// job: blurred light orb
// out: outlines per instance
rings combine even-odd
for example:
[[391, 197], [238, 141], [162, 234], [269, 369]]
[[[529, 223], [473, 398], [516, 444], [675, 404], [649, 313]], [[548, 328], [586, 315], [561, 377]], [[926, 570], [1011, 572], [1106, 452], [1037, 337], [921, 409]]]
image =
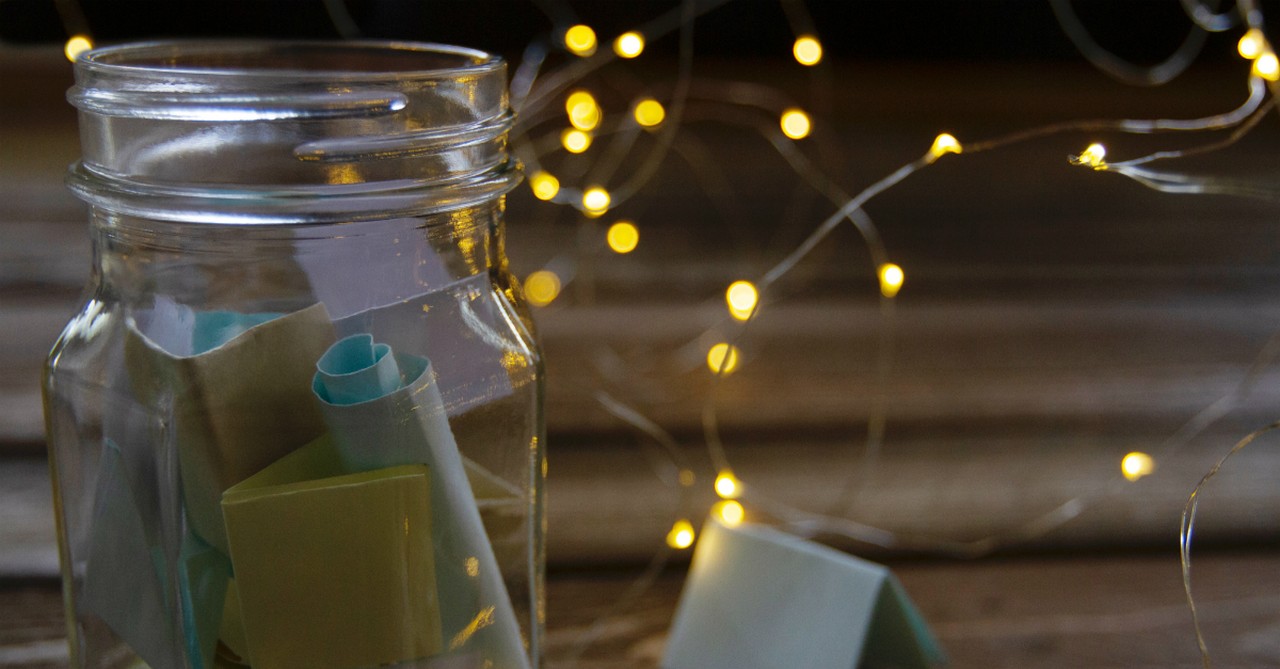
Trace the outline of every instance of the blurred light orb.
[[1126, 454], [1121, 461], [1121, 469], [1122, 473], [1127, 480], [1133, 482], [1154, 472], [1155, 466], [1155, 461], [1151, 456], [1145, 453], [1136, 451]]
[[539, 270], [529, 274], [524, 283], [524, 293], [530, 304], [540, 307], [548, 305], [559, 295], [562, 286], [560, 277], [550, 270]]
[[637, 57], [643, 52], [645, 45], [645, 41], [643, 35], [637, 31], [628, 31], [616, 38], [613, 44], [614, 51], [620, 57], [629, 59]]
[[727, 288], [725, 297], [730, 313], [736, 320], [745, 321], [750, 317], [758, 301], [758, 292], [755, 286], [750, 281], [740, 280], [734, 282]]
[[1253, 72], [1264, 79], [1274, 82], [1280, 79], [1280, 62], [1274, 52], [1266, 51], [1256, 58], [1253, 63]]
[[780, 125], [783, 133], [789, 138], [795, 140], [803, 139], [809, 135], [811, 131], [811, 122], [809, 117], [803, 110], [793, 108], [785, 111], [782, 115], [780, 121]]
[[1246, 59], [1252, 60], [1257, 58], [1263, 54], [1267, 47], [1267, 42], [1262, 31], [1256, 28], [1251, 28], [1241, 37], [1237, 45], [1237, 49], [1240, 56]]
[[708, 352], [706, 361], [709, 369], [714, 374], [722, 374], [726, 376], [734, 372], [738, 366], [739, 360], [739, 353], [738, 348], [727, 343], [722, 342], [713, 345]]
[[611, 198], [607, 190], [601, 187], [592, 187], [583, 192], [582, 205], [584, 210], [590, 215], [599, 216], [607, 211], [611, 203]]
[[64, 47], [64, 54], [69, 61], [75, 62], [78, 56], [82, 53], [93, 48], [93, 44], [90, 38], [81, 34], [77, 34], [68, 39]]
[[729, 527], [735, 527], [741, 524], [745, 519], [745, 511], [742, 505], [738, 502], [734, 500], [724, 500], [714, 505], [713, 512], [719, 519], [723, 523]]
[[793, 47], [793, 54], [797, 62], [806, 66], [813, 66], [817, 64], [821, 61], [823, 54], [823, 49], [821, 44], [817, 38], [811, 35], [802, 35], [795, 40]]
[[905, 274], [901, 267], [893, 263], [884, 263], [878, 270], [878, 276], [882, 295], [887, 298], [893, 298], [898, 294], [905, 280]]
[[577, 24], [566, 30], [564, 34], [564, 45], [573, 54], [584, 57], [593, 55], [597, 47], [597, 38], [594, 30], [585, 24]]
[[734, 499], [739, 496], [741, 487], [739, 482], [731, 471], [725, 470], [719, 473], [715, 481], [714, 486], [717, 495], [724, 499]]
[[549, 201], [555, 198], [559, 191], [560, 187], [558, 179], [549, 173], [542, 171], [538, 171], [529, 177], [529, 184], [535, 196], [540, 200]]
[[581, 130], [575, 129], [566, 129], [561, 136], [561, 142], [565, 150], [575, 154], [579, 154], [585, 152], [591, 145], [592, 139], [590, 134]]
[[566, 98], [565, 109], [571, 124], [581, 130], [592, 130], [598, 126], [602, 117], [602, 111], [594, 97], [590, 92], [580, 90], [571, 94]]
[[653, 99], [644, 99], [637, 103], [634, 110], [634, 117], [637, 123], [643, 127], [650, 128], [655, 127], [662, 123], [665, 118], [665, 109], [661, 103]]
[[681, 519], [674, 523], [666, 538], [668, 545], [672, 548], [679, 550], [685, 549], [693, 545], [695, 538], [695, 533], [692, 524], [687, 520]]
[[639, 232], [636, 226], [630, 221], [620, 220], [611, 225], [606, 234], [606, 239], [610, 249], [619, 254], [628, 254], [638, 246]]

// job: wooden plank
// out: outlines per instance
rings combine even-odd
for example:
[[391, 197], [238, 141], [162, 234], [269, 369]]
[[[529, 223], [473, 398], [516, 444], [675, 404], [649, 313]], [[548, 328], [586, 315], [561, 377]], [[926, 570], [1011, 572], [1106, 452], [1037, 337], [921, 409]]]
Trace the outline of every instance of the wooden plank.
[[[1085, 556], [966, 562], [905, 562], [891, 565], [944, 646], [955, 669], [1059, 669], [1152, 666], [1193, 669], [1201, 666], [1182, 592], [1176, 553], [1136, 556]], [[657, 667], [683, 579], [683, 569], [675, 565], [626, 608], [613, 608], [639, 572], [626, 570], [553, 572], [548, 579], [547, 669], [650, 669]], [[1195, 561], [1195, 587], [1207, 641], [1218, 667], [1273, 666], [1280, 662], [1276, 620], [1280, 619], [1280, 558], [1273, 552], [1200, 554]], [[54, 582], [9, 582], [0, 586], [0, 665], [17, 669], [42, 669], [66, 666], [60, 594]], [[578, 663], [569, 659], [581, 651]]]
[[[748, 487], [744, 501], [752, 518], [789, 518], [787, 509], [830, 513], [896, 533], [897, 543], [886, 548], [832, 535], [831, 541], [875, 555], [945, 551], [947, 542], [972, 542], [992, 536], [1004, 537], [1003, 551], [1056, 550], [1107, 547], [1176, 547], [1180, 512], [1196, 482], [1239, 436], [1217, 430], [1178, 453], [1166, 455], [1157, 448], [1166, 434], [1100, 434], [1084, 429], [1051, 437], [998, 430], [905, 436], [889, 440], [873, 469], [862, 457], [861, 435], [776, 434], [747, 437], [728, 435], [725, 449], [736, 472]], [[698, 523], [715, 500], [710, 488], [715, 471], [705, 452], [691, 445], [684, 455], [699, 478], [686, 500], [661, 477], [670, 477], [672, 466], [645, 437], [600, 435], [550, 443], [548, 486], [548, 561], [563, 566], [642, 563], [657, 550], [674, 520], [684, 516]], [[1272, 541], [1280, 531], [1280, 518], [1270, 511], [1280, 507], [1280, 451], [1260, 443], [1236, 457], [1205, 492], [1197, 536], [1204, 546]], [[41, 459], [0, 459], [0, 575], [54, 574], [57, 565], [47, 468]], [[1119, 461], [1132, 449], [1155, 452], [1158, 466], [1155, 474], [1131, 484], [1120, 476]], [[1026, 525], [1075, 498], [1079, 513], [1029, 537], [1017, 536]], [[838, 508], [845, 486], [865, 480], [865, 485], [854, 486], [847, 508]]]

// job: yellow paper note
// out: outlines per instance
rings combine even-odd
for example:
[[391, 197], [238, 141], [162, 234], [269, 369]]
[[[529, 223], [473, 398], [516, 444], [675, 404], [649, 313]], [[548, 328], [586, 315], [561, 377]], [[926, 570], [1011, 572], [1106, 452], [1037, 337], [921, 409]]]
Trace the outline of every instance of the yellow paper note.
[[353, 474], [331, 475], [341, 467], [328, 439], [322, 437], [227, 491], [222, 501], [249, 662], [255, 669], [349, 669], [407, 661], [439, 653], [442, 646], [432, 541], [429, 469], [422, 465], [406, 465]]

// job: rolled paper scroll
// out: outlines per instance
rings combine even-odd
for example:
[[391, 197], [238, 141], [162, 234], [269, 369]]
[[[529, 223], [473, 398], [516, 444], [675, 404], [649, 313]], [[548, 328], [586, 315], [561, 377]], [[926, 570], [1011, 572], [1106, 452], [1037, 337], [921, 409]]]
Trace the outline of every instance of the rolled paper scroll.
[[244, 660], [252, 666], [274, 669], [352, 669], [405, 662], [441, 652], [442, 644], [434, 562], [430, 471], [425, 465], [413, 464], [347, 474], [327, 435], [291, 454], [225, 492], [222, 502], [235, 576], [237, 612], [243, 627]]
[[[411, 464], [425, 464], [431, 471], [431, 500], [433, 535], [442, 625], [450, 652], [473, 653], [497, 667], [512, 668], [529, 666], [510, 599], [482, 520], [464, 462], [455, 442], [430, 362], [425, 358], [388, 352], [380, 354], [369, 335], [354, 335], [338, 341], [320, 360], [312, 386], [340, 459], [347, 471], [365, 471]], [[400, 374], [392, 379], [370, 369], [355, 369], [354, 361], [372, 361], [372, 368], [393, 357]], [[354, 393], [352, 388], [372, 388], [365, 383], [372, 377], [383, 382], [365, 397]], [[485, 485], [499, 487], [488, 477]]]
[[228, 551], [220, 504], [223, 492], [293, 450], [317, 438], [324, 430], [323, 420], [308, 389], [315, 361], [333, 341], [333, 330], [324, 306], [318, 304], [287, 315], [216, 312], [195, 315], [190, 324], [189, 346], [182, 346], [183, 335], [163, 332], [168, 349], [161, 346], [130, 321], [124, 351], [133, 389], [144, 406], [171, 407], [173, 437], [178, 455], [186, 516], [196, 535], [224, 554]]
[[138, 483], [130, 477], [119, 449], [110, 441], [104, 442], [83, 590], [78, 599], [79, 614], [99, 616], [152, 669], [212, 669], [230, 564], [226, 557], [189, 533], [185, 536], [176, 558], [178, 597], [172, 597], [172, 556], [166, 556], [157, 537], [158, 531], [139, 507]]

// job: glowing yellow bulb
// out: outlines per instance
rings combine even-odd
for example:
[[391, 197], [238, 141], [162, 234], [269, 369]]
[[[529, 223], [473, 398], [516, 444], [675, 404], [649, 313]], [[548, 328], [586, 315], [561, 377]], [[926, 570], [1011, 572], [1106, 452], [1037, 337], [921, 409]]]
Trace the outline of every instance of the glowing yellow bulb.
[[1073, 163], [1088, 166], [1096, 170], [1103, 170], [1107, 169], [1107, 165], [1105, 161], [1106, 151], [1105, 147], [1097, 142], [1089, 145], [1079, 156], [1073, 158]]
[[606, 237], [610, 249], [619, 254], [625, 254], [631, 252], [637, 247], [639, 239], [639, 232], [636, 226], [629, 221], [619, 221], [611, 225], [607, 232]]
[[725, 526], [733, 527], [740, 525], [745, 520], [745, 510], [739, 502], [732, 500], [724, 500], [713, 505], [713, 512]]
[[1152, 473], [1155, 468], [1155, 461], [1151, 456], [1145, 453], [1135, 451], [1124, 456], [1121, 463], [1121, 470], [1125, 478], [1130, 481], [1135, 481]]
[[552, 200], [559, 193], [560, 185], [558, 179], [547, 172], [539, 171], [531, 175], [529, 179], [530, 186], [534, 194], [538, 199], [546, 201]]
[[574, 109], [584, 105], [592, 107], [598, 106], [594, 97], [590, 92], [579, 90], [572, 93], [566, 98], [565, 107], [566, 113], [572, 115]]
[[950, 153], [958, 154], [962, 152], [962, 146], [958, 140], [952, 135], [948, 133], [942, 133], [937, 136], [930, 149], [930, 155], [935, 160], [943, 155]]
[[877, 274], [879, 279], [881, 292], [884, 297], [888, 298], [892, 298], [896, 296], [902, 287], [905, 277], [905, 275], [901, 267], [892, 263], [885, 263], [879, 267]]
[[541, 270], [531, 273], [524, 282], [524, 293], [530, 304], [541, 307], [550, 304], [558, 295], [561, 289], [561, 280], [555, 273], [548, 270]]
[[567, 129], [561, 133], [561, 142], [564, 148], [571, 153], [578, 154], [585, 152], [590, 146], [592, 142], [592, 138], [590, 134], [581, 130], [575, 129]]
[[781, 117], [780, 123], [783, 133], [788, 137], [795, 140], [801, 139], [809, 135], [811, 131], [811, 121], [807, 114], [802, 110], [793, 108], [785, 111]]
[[1241, 57], [1252, 60], [1257, 58], [1266, 51], [1267, 42], [1261, 30], [1253, 27], [1242, 36], [1237, 45], [1238, 52]]
[[726, 291], [725, 298], [730, 313], [736, 320], [745, 321], [750, 317], [758, 301], [758, 291], [750, 281], [740, 280], [732, 283]]
[[669, 546], [675, 549], [681, 550], [689, 547], [694, 543], [695, 535], [694, 528], [688, 520], [681, 519], [673, 524], [672, 528], [667, 535], [666, 541]]
[[801, 64], [807, 66], [812, 66], [817, 64], [821, 61], [823, 53], [822, 45], [815, 36], [807, 35], [803, 35], [796, 39], [793, 46], [793, 54], [796, 60]]
[[567, 112], [570, 122], [575, 128], [585, 131], [593, 130], [601, 123], [602, 111], [593, 99], [588, 99], [567, 107]]
[[94, 48], [92, 42], [87, 36], [78, 34], [69, 38], [65, 44], [64, 53], [68, 60], [74, 62], [80, 53]]
[[738, 367], [739, 353], [737, 347], [722, 342], [714, 345], [708, 351], [706, 362], [712, 373], [727, 375], [731, 374]]
[[636, 104], [634, 111], [634, 117], [637, 123], [644, 127], [653, 127], [661, 124], [665, 117], [665, 110], [662, 104], [656, 100], [650, 99], [645, 99]]
[[645, 45], [645, 41], [643, 35], [636, 31], [629, 31], [616, 38], [613, 44], [613, 48], [616, 54], [623, 58], [634, 58], [638, 56], [643, 52]]
[[1254, 60], [1253, 67], [1253, 73], [1269, 81], [1275, 81], [1280, 80], [1280, 62], [1274, 52], [1266, 51]]
[[734, 499], [738, 497], [740, 493], [741, 485], [732, 472], [728, 470], [724, 470], [719, 473], [715, 481], [714, 486], [717, 493], [721, 498], [728, 499]]
[[607, 190], [601, 187], [593, 187], [588, 189], [583, 193], [582, 202], [583, 208], [588, 215], [595, 217], [602, 215], [608, 210], [611, 202], [611, 198]]
[[595, 53], [597, 45], [597, 39], [594, 30], [588, 26], [581, 24], [570, 27], [564, 34], [564, 43], [566, 48], [576, 55], [586, 57]]

